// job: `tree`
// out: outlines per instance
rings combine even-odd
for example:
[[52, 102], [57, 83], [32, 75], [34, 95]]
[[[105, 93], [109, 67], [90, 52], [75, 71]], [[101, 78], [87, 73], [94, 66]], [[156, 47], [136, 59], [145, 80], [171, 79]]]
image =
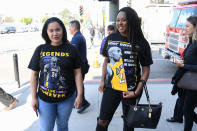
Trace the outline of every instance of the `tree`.
[[24, 17], [20, 19], [20, 22], [25, 24], [26, 25], [31, 24], [33, 19], [30, 17]]
[[60, 16], [61, 15], [63, 19], [65, 19], [69, 16], [70, 12], [68, 9], [64, 9], [64, 10], [60, 12]]
[[24, 18], [21, 18], [20, 21], [22, 23], [24, 23]]
[[5, 17], [5, 22], [12, 23], [10, 22], [14, 22], [14, 18], [10, 16], [6, 16], [8, 17]]
[[48, 16], [46, 16], [42, 18], [42, 23], [44, 23], [48, 18]]
[[65, 24], [63, 25], [68, 25], [70, 21], [66, 19], [62, 19], [62, 22]]

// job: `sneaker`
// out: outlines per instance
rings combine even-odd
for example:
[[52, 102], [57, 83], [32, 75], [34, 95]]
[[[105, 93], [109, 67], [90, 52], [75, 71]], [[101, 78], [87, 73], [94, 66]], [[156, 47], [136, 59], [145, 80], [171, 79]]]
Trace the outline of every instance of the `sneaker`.
[[77, 112], [80, 113], [81, 113], [87, 108], [91, 105], [90, 104], [88, 101], [85, 105], [81, 106]]
[[13, 109], [15, 105], [19, 102], [16, 98], [11, 104], [3, 109], [4, 110], [8, 111], [9, 110]]

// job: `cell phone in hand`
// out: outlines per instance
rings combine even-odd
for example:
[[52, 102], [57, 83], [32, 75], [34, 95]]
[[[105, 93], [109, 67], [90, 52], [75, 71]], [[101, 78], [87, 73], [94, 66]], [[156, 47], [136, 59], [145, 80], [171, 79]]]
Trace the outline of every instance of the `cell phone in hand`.
[[177, 62], [181, 64], [183, 63], [183, 60], [179, 59], [177, 59]]
[[38, 116], [38, 109], [37, 108], [33, 110], [35, 111], [37, 118]]
[[173, 59], [173, 63], [177, 63], [182, 64], [183, 62], [183, 60], [181, 59]]
[[36, 115], [38, 118], [38, 110], [36, 110]]

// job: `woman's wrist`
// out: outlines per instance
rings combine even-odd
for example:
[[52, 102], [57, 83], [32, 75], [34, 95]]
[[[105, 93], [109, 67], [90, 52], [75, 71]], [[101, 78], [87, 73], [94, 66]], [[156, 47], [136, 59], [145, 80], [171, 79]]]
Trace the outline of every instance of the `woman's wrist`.
[[82, 97], [82, 93], [77, 92], [77, 97]]
[[33, 98], [34, 100], [37, 99], [37, 96], [32, 96], [32, 100]]
[[135, 91], [133, 91], [134, 96], [137, 96]]
[[142, 79], [141, 78], [139, 82], [141, 82], [143, 86], [143, 88], [146, 84], [146, 81]]

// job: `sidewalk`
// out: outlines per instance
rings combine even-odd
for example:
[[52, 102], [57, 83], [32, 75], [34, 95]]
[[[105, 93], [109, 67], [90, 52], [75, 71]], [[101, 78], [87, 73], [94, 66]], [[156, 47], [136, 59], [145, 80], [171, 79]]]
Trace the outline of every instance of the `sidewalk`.
[[[39, 123], [38, 119], [33, 111], [31, 107], [31, 98], [30, 94], [29, 83], [28, 83], [20, 88], [13, 87], [11, 85], [5, 89], [19, 100], [19, 102], [14, 109], [6, 112], [0, 112], [0, 121], [1, 125], [0, 130], [3, 131], [39, 131]], [[153, 104], [159, 103], [160, 101], [163, 103], [163, 107], [161, 117], [157, 129], [153, 130], [149, 129], [135, 129], [135, 131], [183, 131], [183, 124], [175, 123], [170, 123], [166, 122], [166, 118], [172, 117], [175, 101], [177, 97], [170, 95], [171, 88], [171, 84], [148, 84], [148, 88], [150, 97]], [[86, 82], [85, 87], [85, 91], [87, 100], [92, 104], [83, 114], [78, 114], [74, 108], [73, 112], [72, 112], [69, 124], [70, 131], [94, 131], [96, 126], [96, 119], [98, 115], [98, 111], [101, 100], [102, 94], [98, 92], [98, 87], [99, 83], [95, 82]], [[122, 131], [122, 119], [121, 117], [122, 113], [121, 108], [121, 104], [117, 110], [111, 122], [109, 127], [109, 131]], [[144, 93], [140, 102], [141, 103], [146, 103]], [[195, 123], [192, 131], [197, 131], [197, 126]]]

